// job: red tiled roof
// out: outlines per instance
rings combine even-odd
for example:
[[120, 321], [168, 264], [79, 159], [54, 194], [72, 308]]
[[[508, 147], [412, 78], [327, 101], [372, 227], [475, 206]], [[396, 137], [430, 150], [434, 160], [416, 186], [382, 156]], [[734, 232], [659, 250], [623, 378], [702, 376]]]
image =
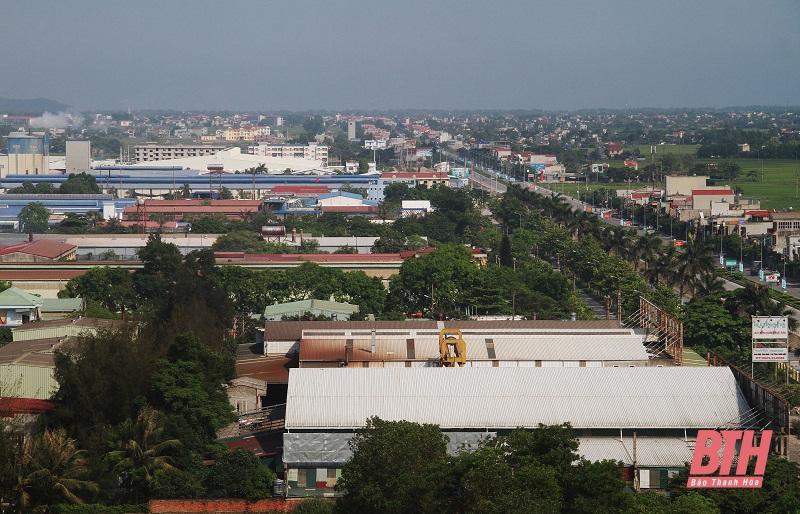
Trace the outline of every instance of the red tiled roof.
[[[139, 226], [143, 225], [147, 228], [159, 228], [162, 224], [156, 221], [123, 221], [119, 224], [125, 227]], [[163, 223], [163, 227], [166, 228], [174, 229], [178, 226], [176, 221], [167, 221]]]
[[328, 212], [333, 213], [342, 213], [365, 214], [370, 214], [377, 213], [378, 208], [375, 206], [365, 205], [367, 206], [348, 206], [344, 205], [338, 206], [325, 206], [321, 206], [321, 211], [324, 213]]
[[425, 179], [440, 178], [444, 179], [448, 176], [443, 172], [390, 172], [388, 173], [383, 173], [381, 176], [382, 179], [392, 178], [411, 179]]
[[87, 270], [54, 270], [46, 269], [16, 270], [0, 270], [0, 280], [12, 281], [41, 280], [62, 280], [66, 281], [77, 276], [85, 274]]
[[[215, 253], [215, 257], [221, 259], [239, 259], [247, 261], [285, 263], [306, 261], [322, 263], [323, 262], [344, 262], [361, 263], [384, 262], [396, 262], [404, 260], [409, 257], [413, 257], [417, 253], [421, 253], [425, 250], [418, 252], [409, 252], [385, 254], [242, 254], [238, 252], [221, 252]], [[237, 257], [229, 257], [228, 254], [237, 254]]]
[[0, 255], [9, 255], [15, 253], [19, 253], [52, 259], [57, 259], [70, 252], [76, 250], [76, 246], [53, 240], [37, 240], [35, 241], [22, 243], [10, 246], [0, 249]]
[[193, 199], [171, 200], [164, 200], [148, 199], [144, 201], [148, 211], [153, 207], [169, 207], [182, 208], [188, 206], [204, 206], [210, 202], [209, 206], [243, 207], [246, 206], [257, 207], [261, 204], [261, 200], [205, 200]]
[[270, 193], [277, 194], [326, 194], [330, 192], [329, 186], [325, 185], [276, 185], [270, 191]]
[[704, 189], [702, 190], [693, 190], [692, 193], [693, 196], [708, 195], [732, 195], [734, 194], [733, 190], [729, 189], [716, 189], [714, 190]]
[[[148, 205], [140, 211], [149, 215], [158, 213], [181, 218], [188, 214], [210, 215], [217, 214], [223, 214], [232, 219], [240, 219], [243, 213], [247, 212], [256, 213], [261, 203], [257, 205], [198, 205], [172, 206], [152, 206]], [[126, 206], [122, 212], [126, 217], [139, 211], [136, 206]]]
[[769, 216], [770, 212], [767, 210], [748, 210], [750, 211], [745, 211], [744, 215], [750, 215], [756, 217], [765, 217]]
[[56, 406], [53, 402], [45, 400], [25, 398], [20, 398], [0, 397], [0, 417], [12, 417], [16, 414], [39, 414], [54, 410]]

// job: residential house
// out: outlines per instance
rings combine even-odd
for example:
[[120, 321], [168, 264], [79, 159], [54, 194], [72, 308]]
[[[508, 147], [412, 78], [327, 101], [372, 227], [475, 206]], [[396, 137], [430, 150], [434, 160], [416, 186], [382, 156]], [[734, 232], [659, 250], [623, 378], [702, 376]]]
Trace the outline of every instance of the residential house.
[[31, 294], [12, 286], [4, 291], [0, 292], [0, 326], [19, 326], [26, 323], [40, 319], [40, 312], [43, 302], [42, 298]]

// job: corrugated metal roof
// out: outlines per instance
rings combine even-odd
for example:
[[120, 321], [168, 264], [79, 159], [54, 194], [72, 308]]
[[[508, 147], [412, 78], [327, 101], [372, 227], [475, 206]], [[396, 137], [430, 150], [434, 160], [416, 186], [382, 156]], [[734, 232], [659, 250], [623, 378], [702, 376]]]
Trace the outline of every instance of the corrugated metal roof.
[[[696, 443], [696, 439], [671, 438], [667, 437], [637, 437], [636, 444], [636, 462], [638, 467], [670, 467], [681, 468], [684, 464], [692, 461], [693, 453]], [[632, 466], [634, 458], [633, 443], [633, 438], [627, 436], [622, 439], [611, 437], [596, 437], [578, 438], [579, 442], [578, 454], [589, 461], [597, 461], [607, 459], [623, 462], [625, 466]], [[718, 451], [722, 455], [724, 446]]]
[[571, 423], [576, 428], [707, 428], [739, 426], [749, 408], [729, 369], [722, 367], [694, 368], [500, 368], [391, 368], [359, 369], [337, 368], [320, 369], [304, 368], [290, 370], [286, 420], [286, 428], [355, 428], [363, 426], [368, 417], [377, 416], [387, 420], [404, 420], [462, 429], [534, 427], [540, 423], [549, 424]]
[[[645, 361], [649, 359], [640, 335], [631, 334], [621, 335], [515, 335], [511, 336], [505, 335], [489, 337], [465, 334], [463, 338], [467, 345], [466, 352], [467, 360], [533, 360], [556, 361]], [[438, 334], [417, 335], [413, 337], [415, 353], [413, 359], [408, 357], [406, 349], [408, 338], [376, 336], [376, 353], [371, 353], [371, 340], [364, 336], [353, 338], [355, 345], [351, 360], [430, 360], [439, 358], [439, 347]], [[306, 337], [300, 341], [299, 361], [334, 361], [344, 359], [346, 337], [316, 338]], [[494, 343], [495, 357], [490, 357], [487, 345], [487, 338]], [[308, 336], [316, 332], [309, 330], [304, 333]], [[356, 348], [366, 348], [362, 351], [355, 351]]]
[[[428, 320], [413, 320], [409, 321], [343, 321], [329, 322], [307, 321], [292, 322], [288, 321], [271, 322], [266, 325], [267, 337], [274, 340], [291, 340], [298, 341], [309, 334], [303, 334], [304, 330], [319, 332], [330, 331], [341, 332], [358, 330], [368, 332], [372, 330], [416, 331], [427, 330], [438, 335], [440, 323], [442, 328], [456, 328], [467, 334], [486, 332], [488, 337], [504, 334], [601, 334], [601, 333], [627, 335], [634, 333], [631, 329], [620, 327], [617, 321], [578, 321], [530, 320], [468, 321], [448, 321], [440, 322]], [[313, 255], [303, 255], [304, 259]]]
[[46, 298], [42, 300], [42, 306], [39, 310], [43, 313], [48, 312], [69, 312], [79, 310], [82, 308], [83, 300], [82, 298], [66, 298], [46, 299]]

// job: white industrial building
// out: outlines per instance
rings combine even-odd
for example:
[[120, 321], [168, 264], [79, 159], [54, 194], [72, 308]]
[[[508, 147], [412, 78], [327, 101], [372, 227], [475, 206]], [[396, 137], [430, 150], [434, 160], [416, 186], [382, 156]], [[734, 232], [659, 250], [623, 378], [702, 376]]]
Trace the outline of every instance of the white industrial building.
[[[290, 496], [333, 495], [333, 486], [342, 466], [350, 457], [349, 439], [375, 415], [385, 420], [437, 424], [450, 439], [449, 452], [473, 448], [483, 439], [505, 434], [516, 428], [536, 429], [539, 424], [559, 425], [568, 421], [580, 436], [581, 454], [592, 460], [611, 459], [622, 461], [624, 467], [632, 466], [632, 436], [661, 438], [644, 443], [647, 470], [639, 466], [631, 470], [651, 487], [661, 487], [670, 473], [680, 469], [698, 429], [747, 428], [755, 418], [729, 367], [600, 368], [415, 368], [405, 369], [290, 369], [287, 399], [283, 457]], [[323, 487], [315, 477], [335, 477]], [[649, 484], [654, 475], [658, 483]]]

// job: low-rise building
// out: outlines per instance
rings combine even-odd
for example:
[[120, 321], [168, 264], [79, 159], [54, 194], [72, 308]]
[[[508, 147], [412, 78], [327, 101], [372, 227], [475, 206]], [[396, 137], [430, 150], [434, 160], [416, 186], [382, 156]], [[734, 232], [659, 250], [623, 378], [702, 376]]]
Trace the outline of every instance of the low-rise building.
[[335, 320], [348, 320], [354, 314], [359, 313], [359, 306], [341, 302], [313, 299], [302, 300], [271, 305], [266, 307], [263, 314], [264, 320], [269, 322], [280, 321], [285, 317], [296, 316], [301, 316], [309, 313], [314, 316], [324, 316], [329, 317]]
[[[627, 447], [602, 447], [613, 436], [626, 441], [635, 433], [640, 437], [659, 437], [682, 441], [695, 437], [699, 429], [750, 428], [754, 422], [751, 410], [730, 369], [725, 367], [605, 368], [418, 368], [394, 367], [370, 369], [343, 368], [291, 369], [287, 394], [283, 454], [289, 496], [332, 496], [342, 466], [351, 456], [350, 439], [373, 415], [388, 421], [406, 421], [438, 425], [449, 440], [448, 451], [452, 453], [476, 448], [483, 439], [506, 434], [516, 428], [535, 429], [540, 425], [559, 425], [568, 421], [581, 438], [582, 452], [593, 460], [617, 458]], [[628, 470], [632, 473], [658, 471], [656, 488], [661, 485], [661, 469], [666, 475], [687, 452], [681, 450], [674, 454], [647, 459], [647, 468], [641, 469], [632, 461]], [[603, 437], [597, 444], [587, 443], [586, 438]], [[631, 459], [622, 457], [623, 465]]]
[[75, 260], [77, 246], [54, 240], [38, 239], [38, 240], [26, 242], [9, 246], [0, 245], [0, 262], [28, 262], [65, 261]]
[[5, 326], [14, 327], [40, 319], [40, 309], [43, 303], [43, 299], [12, 286], [4, 291], [0, 292], [0, 326]]

